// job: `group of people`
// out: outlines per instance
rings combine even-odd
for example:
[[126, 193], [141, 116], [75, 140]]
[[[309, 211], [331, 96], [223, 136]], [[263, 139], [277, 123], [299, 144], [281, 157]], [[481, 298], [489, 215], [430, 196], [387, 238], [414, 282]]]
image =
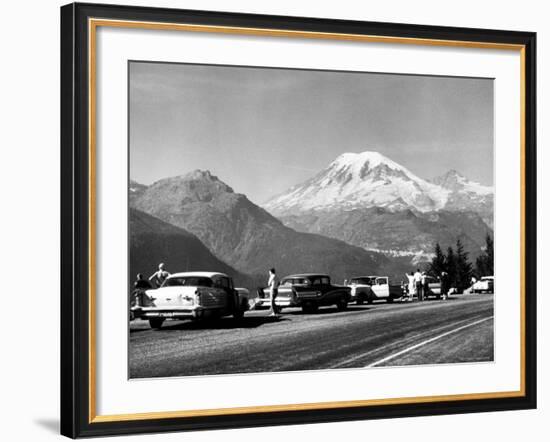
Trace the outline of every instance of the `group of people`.
[[134, 283], [134, 290], [144, 290], [148, 289], [161, 287], [165, 280], [170, 276], [169, 272], [165, 270], [165, 264], [161, 262], [158, 266], [158, 270], [155, 272], [147, 279], [144, 278], [143, 274], [139, 273], [137, 274], [136, 279]]
[[[419, 301], [424, 301], [428, 294], [429, 290], [429, 281], [428, 276], [425, 271], [421, 272], [420, 269], [416, 269], [416, 272], [405, 273], [408, 281], [407, 290], [408, 301], [412, 301], [414, 296], [417, 296]], [[447, 299], [449, 289], [448, 284], [448, 272], [442, 271], [439, 278], [440, 282], [440, 292], [443, 299]]]

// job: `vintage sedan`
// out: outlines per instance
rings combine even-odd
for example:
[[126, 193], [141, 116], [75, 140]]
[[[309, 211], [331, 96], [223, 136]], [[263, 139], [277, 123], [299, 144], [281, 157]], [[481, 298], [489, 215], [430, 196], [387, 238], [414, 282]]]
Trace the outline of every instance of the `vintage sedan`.
[[[350, 300], [350, 288], [345, 286], [333, 285], [328, 274], [308, 273], [305, 274], [300, 274], [290, 275], [283, 278], [278, 288], [278, 294], [275, 300], [275, 306], [278, 311], [290, 307], [301, 307], [304, 312], [309, 313], [313, 313], [317, 311], [320, 306], [325, 306], [334, 305], [340, 310], [345, 310]], [[259, 297], [258, 306], [269, 306], [271, 302], [269, 293], [269, 289], [259, 289]]]
[[235, 289], [232, 278], [223, 273], [213, 272], [185, 272], [170, 275], [164, 282], [160, 288], [142, 291], [136, 295], [131, 311], [133, 317], [149, 320], [151, 328], [159, 329], [167, 318], [176, 319], [198, 319], [213, 318], [231, 315], [237, 319], [241, 318], [249, 307], [247, 289]]
[[471, 292], [474, 293], [494, 293], [494, 276], [485, 276], [480, 278], [480, 280], [475, 282], [472, 287]]

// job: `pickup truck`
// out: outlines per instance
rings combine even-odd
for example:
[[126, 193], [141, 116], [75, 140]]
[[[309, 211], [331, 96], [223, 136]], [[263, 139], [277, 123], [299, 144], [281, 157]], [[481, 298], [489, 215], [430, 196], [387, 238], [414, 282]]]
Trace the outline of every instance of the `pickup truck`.
[[472, 287], [471, 292], [474, 293], [494, 293], [494, 276], [483, 276], [480, 280], [475, 282]]
[[[290, 275], [283, 278], [278, 288], [278, 293], [275, 299], [275, 306], [278, 311], [290, 307], [301, 307], [304, 313], [313, 313], [317, 311], [320, 306], [336, 305], [338, 310], [345, 310], [350, 300], [350, 288], [345, 286], [337, 285], [332, 285], [330, 278], [327, 274], [313, 273], [301, 274]], [[259, 289], [259, 298], [256, 305], [261, 308], [270, 306], [271, 302], [269, 289]]]
[[174, 319], [198, 319], [213, 318], [232, 315], [235, 319], [241, 319], [245, 311], [249, 309], [248, 290], [234, 288], [232, 278], [225, 274], [217, 272], [185, 272], [170, 275], [164, 282], [160, 288], [140, 291], [134, 295], [131, 310], [131, 317], [145, 319], [149, 321], [151, 328], [160, 329], [167, 318]]

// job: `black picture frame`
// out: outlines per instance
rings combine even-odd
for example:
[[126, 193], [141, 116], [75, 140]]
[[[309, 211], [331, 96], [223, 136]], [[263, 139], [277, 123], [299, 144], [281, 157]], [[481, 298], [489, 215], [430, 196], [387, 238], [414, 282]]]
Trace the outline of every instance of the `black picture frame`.
[[[536, 408], [536, 122], [536, 33], [524, 32], [323, 19], [157, 8], [72, 3], [61, 8], [61, 271], [61, 434], [72, 438], [124, 434], [229, 428], [433, 415]], [[468, 42], [522, 45], [524, 53], [524, 271], [524, 395], [515, 397], [501, 397], [477, 399], [329, 408], [310, 410], [293, 410], [210, 416], [152, 418], [98, 422], [91, 419], [90, 376], [90, 309], [89, 298], [90, 276], [90, 243], [88, 234], [90, 223], [89, 153], [87, 148], [89, 137], [89, 29], [88, 22], [90, 18], [235, 27], [378, 36]]]

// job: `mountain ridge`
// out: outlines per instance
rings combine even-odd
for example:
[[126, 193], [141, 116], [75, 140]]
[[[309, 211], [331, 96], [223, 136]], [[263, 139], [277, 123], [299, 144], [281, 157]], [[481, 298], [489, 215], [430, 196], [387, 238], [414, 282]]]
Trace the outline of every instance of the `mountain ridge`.
[[340, 240], [310, 233], [298, 232], [285, 225], [262, 208], [251, 202], [245, 195], [234, 192], [232, 188], [208, 171], [196, 170], [185, 175], [162, 179], [148, 186], [140, 196], [131, 202], [133, 207], [172, 225], [182, 228], [197, 236], [216, 257], [241, 272], [253, 275], [264, 275], [270, 267], [275, 267], [281, 275], [299, 272], [328, 272], [337, 281], [369, 270], [376, 273], [390, 262], [383, 254], [368, 251]]

